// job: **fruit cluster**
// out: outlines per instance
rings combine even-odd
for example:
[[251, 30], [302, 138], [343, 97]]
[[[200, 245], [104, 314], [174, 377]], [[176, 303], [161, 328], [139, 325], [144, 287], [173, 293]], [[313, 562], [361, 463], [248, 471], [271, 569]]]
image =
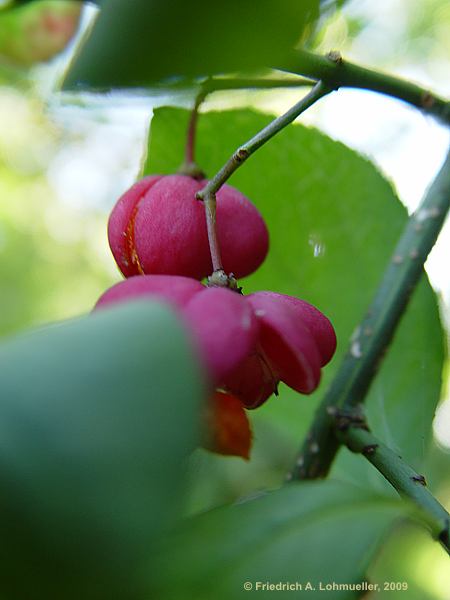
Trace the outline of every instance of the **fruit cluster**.
[[[244, 410], [258, 407], [276, 392], [280, 381], [299, 392], [309, 394], [318, 387], [322, 367], [330, 361], [336, 346], [335, 333], [329, 320], [314, 306], [298, 298], [265, 291], [245, 296], [233, 289], [203, 285], [200, 280], [210, 274], [212, 269], [208, 243], [205, 210], [195, 194], [207, 183], [182, 175], [154, 176], [142, 179], [119, 199], [109, 219], [108, 232], [111, 249], [119, 267], [126, 278], [105, 292], [97, 302], [96, 309], [140, 297], [151, 297], [167, 303], [179, 314], [192, 334], [193, 341], [206, 368], [212, 393], [207, 418], [211, 435], [205, 445], [218, 452], [248, 457], [251, 444], [251, 432]], [[228, 186], [223, 186], [217, 195], [217, 233], [225, 270], [242, 277], [251, 273], [263, 262], [268, 250], [268, 232], [262, 217], [250, 201], [238, 191]]]

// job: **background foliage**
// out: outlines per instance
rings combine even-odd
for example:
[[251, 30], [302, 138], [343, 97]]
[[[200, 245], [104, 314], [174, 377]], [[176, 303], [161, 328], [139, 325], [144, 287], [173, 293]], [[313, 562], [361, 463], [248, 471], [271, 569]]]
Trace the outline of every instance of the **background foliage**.
[[[326, 377], [318, 391], [310, 397], [301, 396], [282, 386], [280, 398], [274, 398], [253, 415], [256, 420], [264, 419], [265, 426], [292, 448], [286, 455], [285, 471], [289, 468], [299, 441], [306, 432], [314, 409], [347, 350], [347, 343], [367, 307], [407, 217], [392, 188], [367, 160], [316, 131], [295, 124], [283, 132], [255, 154], [230, 182], [255, 202], [268, 223], [271, 239], [270, 253], [262, 267], [242, 283], [246, 293], [263, 289], [271, 289], [303, 298], [317, 306], [332, 320], [340, 343], [336, 357], [325, 371]], [[440, 396], [443, 353], [443, 343], [437, 305], [429, 285], [424, 281], [411, 305], [373, 387], [367, 404], [369, 421], [377, 435], [420, 469], [430, 435], [431, 422]], [[214, 174], [237, 146], [269, 122], [270, 117], [250, 111], [233, 111], [201, 115], [199, 123], [197, 160], [207, 174]], [[145, 174], [175, 172], [183, 154], [183, 134], [187, 127], [188, 112], [174, 109], [159, 109], [153, 119]], [[349, 470], [348, 460], [343, 458], [335, 473], [360, 482], [367, 478], [380, 482], [379, 474], [357, 458]], [[257, 437], [266, 449], [266, 432]], [[251, 463], [246, 470], [255, 471]]]
[[[20, 48], [27, 61], [11, 61], [11, 42], [27, 42], [19, 13], [14, 13], [14, 28], [3, 18], [0, 39], [0, 276], [0, 331], [4, 334], [90, 310], [101, 290], [119, 277], [109, 256], [104, 231], [107, 209], [138, 174], [151, 105], [187, 103], [187, 95], [145, 96], [144, 104], [134, 98], [80, 98], [69, 106], [47, 97], [70, 53], [48, 66], [30, 67], [43, 56]], [[264, 287], [297, 294], [319, 305], [336, 323], [343, 353], [345, 342], [364, 309], [406, 215], [390, 185], [364, 159], [315, 131], [293, 126], [254, 157], [231, 181], [257, 203], [271, 224], [272, 254], [263, 269], [246, 283], [246, 291]], [[300, 4], [285, 2], [275, 22], [289, 25], [289, 45], [299, 38], [321, 52], [338, 47], [356, 60], [395, 71], [400, 68], [446, 93], [443, 75], [448, 67], [448, 5], [441, 0], [383, 2], [381, 6], [358, 0], [333, 13], [336, 2], [322, 3], [322, 17], [313, 24], [304, 11], [294, 26], [292, 10], [298, 11]], [[431, 421], [438, 396], [443, 347], [434, 298], [428, 285], [423, 282], [395, 341], [394, 347], [373, 388], [369, 404], [377, 434], [405, 454], [417, 468], [423, 468], [440, 500], [448, 505], [450, 494], [448, 455], [434, 446], [427, 452]], [[189, 498], [183, 511], [191, 514], [208, 507], [226, 503], [263, 488], [278, 486], [323, 389], [339, 360], [328, 367], [322, 389], [311, 398], [296, 397], [287, 390], [255, 414], [256, 447], [251, 465], [197, 451], [190, 460]], [[134, 67], [114, 70], [124, 79], [92, 81], [101, 85], [149, 83], [169, 75], [196, 75], [197, 54], [183, 50], [209, 43], [206, 19], [213, 19], [215, 5], [208, 3], [202, 28], [187, 14], [173, 22], [163, 9], [154, 34], [145, 43], [158, 42], [152, 47], [126, 44], [132, 56], [122, 49], [119, 63]], [[377, 580], [396, 579], [409, 581], [408, 598], [445, 600], [450, 583], [441, 550], [417, 528], [400, 526], [368, 569], [368, 576]], [[367, 489], [361, 497], [349, 487], [328, 481], [322, 490], [288, 490], [264, 498], [256, 505], [281, 515], [302, 523], [302, 515], [289, 512], [298, 495], [299, 514], [309, 497], [320, 513], [320, 500], [339, 503], [341, 497], [362, 517], [360, 531], [375, 541], [364, 511], [385, 488], [378, 476], [357, 458], [343, 452], [332, 476], [367, 483]], [[269, 116], [242, 109], [236, 112], [204, 115], [200, 121], [199, 160], [211, 175], [235, 147], [266, 122]], [[218, 552], [225, 544], [223, 528], [247, 530], [254, 544], [260, 544], [246, 515], [261, 515], [250, 503], [206, 515], [177, 534], [188, 545], [192, 529], [205, 531], [203, 551], [212, 557], [207, 576], [218, 578], [214, 560], [226, 560]], [[186, 113], [161, 109], [152, 124], [148, 168], [165, 171], [180, 164]], [[210, 71], [261, 64], [273, 56], [274, 46], [261, 47], [261, 38], [246, 39], [245, 53], [228, 51], [240, 47], [239, 29], [230, 26], [221, 30], [221, 44], [207, 54]], [[250, 93], [213, 96], [209, 108], [254, 103], [277, 112], [292, 101], [292, 93]], [[405, 125], [400, 120], [391, 128], [380, 128], [365, 140], [368, 150], [395, 147]], [[256, 557], [279, 569], [276, 558], [296, 557], [292, 540], [281, 537], [275, 553]], [[167, 42], [174, 35], [183, 42], [176, 69], [169, 73]], [[400, 512], [396, 502], [383, 499], [379, 532]], [[195, 554], [187, 565], [174, 557], [178, 580], [192, 586], [192, 572], [181, 567], [198, 564]], [[340, 541], [354, 525], [335, 519], [333, 549], [342, 552]], [[326, 520], [312, 526], [308, 549], [320, 541], [329, 524]], [[341, 567], [353, 562], [358, 579], [366, 566], [354, 562], [355, 545], [348, 544]], [[244, 551], [252, 563], [252, 547], [246, 547], [244, 534], [242, 548], [228, 547], [233, 554]], [[235, 582], [224, 577], [221, 592], [226, 598]], [[44, 2], [26, 6], [38, 16]], [[361, 148], [362, 130], [357, 128], [354, 143]], [[287, 560], [283, 567], [287, 576], [296, 565]], [[94, 62], [89, 77], [103, 75]], [[165, 3], [146, 2], [149, 11]], [[46, 22], [36, 18], [38, 30]], [[359, 499], [366, 507], [358, 513]], [[297, 530], [288, 519], [286, 527]]]

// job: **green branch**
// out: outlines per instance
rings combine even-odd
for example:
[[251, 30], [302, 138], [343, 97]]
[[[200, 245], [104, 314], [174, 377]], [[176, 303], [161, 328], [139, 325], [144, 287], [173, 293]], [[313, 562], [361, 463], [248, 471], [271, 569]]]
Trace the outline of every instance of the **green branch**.
[[330, 92], [333, 88], [318, 81], [311, 91], [285, 113], [274, 120], [243, 145], [239, 147], [225, 164], [218, 172], [197, 195], [198, 199], [203, 200], [209, 195], [216, 194], [219, 189], [229, 178], [252, 154], [273, 137], [291, 123], [302, 113], [310, 107], [318, 100]]
[[335, 88], [344, 87], [360, 88], [379, 92], [404, 101], [439, 119], [448, 125], [450, 121], [450, 102], [435, 95], [425, 88], [400, 78], [362, 67], [342, 59], [339, 53], [333, 52], [324, 57], [302, 50], [294, 50], [283, 65], [278, 66], [279, 69], [311, 78], [315, 80], [321, 80], [325, 83]]
[[247, 142], [238, 148], [226, 163], [218, 172], [196, 196], [200, 200], [204, 201], [206, 216], [209, 245], [214, 271], [213, 275], [209, 278], [210, 284], [231, 287], [236, 287], [236, 281], [233, 277], [229, 277], [223, 270], [220, 257], [220, 249], [218, 243], [216, 229], [216, 194], [222, 186], [237, 169], [258, 149], [298, 117], [303, 112], [311, 106], [318, 100], [331, 91], [331, 87], [318, 82], [310, 92], [284, 114], [274, 120]]
[[363, 320], [353, 335], [348, 351], [333, 381], [316, 413], [314, 420], [297, 458], [296, 463], [288, 479], [308, 479], [326, 476], [338, 450], [339, 444], [333, 433], [333, 416], [338, 408], [349, 407], [362, 403], [403, 314], [411, 295], [423, 273], [423, 265], [439, 234], [449, 208], [450, 200], [450, 152], [441, 169], [416, 212], [409, 220], [386, 269], [372, 303]]
[[449, 525], [450, 516], [446, 510], [434, 497], [427, 488], [425, 478], [404, 462], [402, 458], [381, 442], [369, 431], [363, 428], [345, 425], [340, 427], [338, 418], [336, 435], [341, 443], [346, 445], [353, 452], [362, 454], [390, 483], [402, 497], [409, 499], [421, 508], [427, 518], [427, 522], [431, 527], [433, 535], [450, 555]]

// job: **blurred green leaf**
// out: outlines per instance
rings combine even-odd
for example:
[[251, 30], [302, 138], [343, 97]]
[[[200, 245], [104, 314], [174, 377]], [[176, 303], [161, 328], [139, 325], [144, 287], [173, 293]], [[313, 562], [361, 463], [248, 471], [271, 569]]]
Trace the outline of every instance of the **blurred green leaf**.
[[0, 63], [5, 62], [10, 65], [21, 67], [29, 67], [37, 63], [47, 61], [63, 50], [69, 42], [77, 30], [82, 10], [82, 6], [80, 2], [73, 0], [43, 0], [39, 2], [35, 2], [15, 7], [10, 10], [0, 11]]
[[93, 29], [72, 66], [65, 83], [65, 89], [86, 88], [142, 87], [162, 80], [169, 82], [180, 77], [204, 76], [217, 73], [267, 67], [282, 59], [288, 49], [298, 41], [308, 23], [318, 15], [320, 0], [277, 0], [259, 0], [258, 4], [233, 0], [226, 2], [199, 0], [194, 2], [154, 0], [105, 0]]
[[[406, 514], [409, 509], [399, 500], [388, 499], [350, 485], [331, 480], [288, 485], [280, 490], [237, 505], [220, 508], [188, 520], [168, 540], [162, 551], [162, 564], [159, 570], [161, 581], [155, 596], [161, 599], [182, 598], [186, 600], [226, 600], [255, 596], [263, 598], [273, 597], [276, 592], [257, 588], [257, 583], [299, 582], [305, 586], [309, 581], [313, 589], [291, 592], [294, 598], [322, 598], [326, 592], [319, 589], [319, 584], [362, 584], [365, 578], [365, 571], [380, 540], [393, 519]], [[361, 597], [361, 587], [359, 592], [339, 591], [328, 592], [333, 599], [347, 599]], [[252, 583], [252, 592], [244, 589], [244, 582]]]
[[[324, 371], [324, 379], [318, 391], [310, 397], [303, 397], [283, 387], [279, 398], [273, 398], [254, 413], [256, 423], [262, 419], [272, 425], [280, 438], [289, 439], [291, 452], [286, 454], [284, 469], [289, 468], [295, 451], [308, 427], [315, 408], [347, 348], [349, 339], [368, 306], [407, 217], [391, 186], [369, 161], [348, 148], [313, 129], [295, 125], [286, 129], [257, 152], [229, 181], [255, 202], [267, 221], [271, 237], [271, 249], [264, 265], [252, 276], [242, 282], [246, 293], [261, 289], [270, 289], [304, 298], [316, 305], [332, 320], [338, 335], [338, 354]], [[425, 454], [431, 431], [431, 424], [440, 392], [443, 355], [442, 333], [435, 296], [425, 276], [410, 305], [369, 394], [368, 405], [369, 421], [375, 433], [418, 469]], [[211, 177], [237, 147], [269, 122], [269, 116], [247, 110], [202, 114], [199, 121], [197, 157], [201, 167]], [[156, 111], [152, 126], [145, 173], [173, 173], [182, 161], [188, 112], [178, 109], [165, 108]], [[376, 485], [384, 481], [374, 469], [359, 457], [342, 452], [335, 468], [339, 476], [360, 480], [369, 479]], [[260, 433], [257, 437], [257, 448], [265, 445]], [[273, 450], [261, 451], [266, 462]], [[239, 482], [244, 485], [250, 466]], [[229, 486], [236, 489], [236, 481]]]
[[[117, 273], [108, 272], [97, 248], [102, 244], [107, 247], [105, 232], [105, 215], [87, 209], [75, 211], [60, 201], [42, 171], [44, 162], [54, 159], [54, 145], [49, 122], [41, 119], [40, 105], [31, 109], [20, 94], [7, 89], [0, 96], [0, 109], [5, 127], [0, 126], [4, 134], [0, 139], [0, 197], [5, 199], [0, 204], [0, 279], [2, 286], [0, 297], [0, 337], [43, 324], [72, 317], [91, 310], [94, 300], [117, 279]], [[7, 122], [14, 131], [14, 137], [6, 135]]]
[[183, 458], [196, 446], [199, 403], [203, 393], [197, 368], [184, 332], [172, 312], [158, 304], [140, 302], [104, 311], [73, 321], [55, 325], [5, 342], [0, 347], [1, 372], [0, 377], [0, 528], [2, 532], [0, 547], [2, 569], [0, 596], [10, 599], [46, 600], [50, 598], [79, 599], [141, 598], [139, 569], [148, 558], [152, 544], [166, 529], [180, 508], [183, 490]]

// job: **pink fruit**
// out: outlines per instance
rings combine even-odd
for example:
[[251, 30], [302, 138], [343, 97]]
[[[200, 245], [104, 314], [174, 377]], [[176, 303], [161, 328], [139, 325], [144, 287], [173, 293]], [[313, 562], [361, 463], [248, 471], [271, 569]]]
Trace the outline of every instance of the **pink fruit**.
[[268, 291], [261, 291], [252, 295], [253, 298], [271, 298], [276, 304], [281, 305], [290, 306], [295, 314], [297, 320], [308, 328], [313, 336], [319, 350], [321, 357], [321, 366], [325, 366], [331, 359], [336, 349], [336, 337], [334, 329], [330, 321], [322, 312], [312, 305], [305, 301], [295, 297]]
[[[217, 221], [218, 239], [221, 251], [223, 266], [226, 273], [232, 273], [238, 278], [244, 277], [254, 272], [263, 262], [267, 254], [269, 246], [269, 234], [265, 223], [261, 215], [254, 205], [241, 193], [236, 189], [225, 184], [217, 193]], [[208, 276], [211, 272], [212, 265], [208, 263]], [[206, 185], [207, 181], [202, 181], [201, 186]]]
[[158, 275], [131, 277], [117, 284], [105, 292], [98, 301], [95, 308], [103, 308], [111, 304], [144, 297], [165, 301], [176, 309], [192, 333], [193, 340], [205, 365], [211, 383], [215, 385], [224, 379], [226, 375], [238, 366], [254, 348], [258, 334], [258, 324], [251, 308], [244, 297], [233, 291], [221, 288], [205, 288], [199, 281], [180, 276]]
[[218, 384], [243, 361], [253, 350], [256, 344], [258, 333], [258, 323], [249, 304], [244, 297], [233, 291], [221, 288], [209, 288], [194, 296], [183, 310], [183, 315], [195, 334], [199, 347], [200, 353], [204, 360], [213, 381]]
[[143, 274], [134, 246], [134, 222], [137, 212], [137, 207], [147, 191], [162, 177], [156, 175], [144, 178], [133, 185], [117, 202], [110, 216], [108, 224], [108, 231], [109, 243], [116, 261], [121, 271], [126, 278], [135, 275]]
[[[212, 267], [208, 243], [204, 205], [195, 196], [207, 183], [184, 175], [155, 176], [145, 178], [134, 186], [119, 199], [111, 214], [108, 226], [110, 247], [119, 267], [124, 275], [159, 273], [181, 275], [201, 279], [212, 273]], [[268, 250], [268, 231], [260, 214], [253, 204], [237, 190], [225, 184], [217, 194], [217, 231], [224, 269], [227, 273], [232, 272], [239, 278], [251, 274], [263, 262]]]
[[180, 308], [186, 305], [192, 298], [196, 294], [205, 289], [201, 283], [195, 280], [188, 278], [179, 276], [159, 275], [152, 275], [148, 276], [134, 276], [118, 283], [107, 290], [99, 299], [96, 304], [95, 308], [99, 308], [108, 305], [129, 300], [134, 298], [147, 297], [167, 302], [175, 307]]
[[266, 401], [277, 389], [280, 380], [297, 391], [306, 394], [313, 392], [320, 382], [320, 368], [329, 361], [336, 347], [336, 339], [333, 327], [326, 317], [317, 309], [311, 305], [294, 297], [268, 292], [258, 292], [247, 297], [247, 301], [252, 307], [260, 322], [260, 331], [256, 350], [243, 361], [223, 382], [223, 387], [238, 397], [247, 408], [256, 408]]
[[224, 379], [223, 384], [224, 388], [238, 397], [247, 409], [252, 409], [256, 408], [265, 402], [277, 389], [278, 379], [273, 372], [267, 358], [261, 348], [258, 348], [246, 358]]
[[105, 292], [96, 304], [97, 308], [139, 297], [156, 298], [168, 303], [174, 307], [192, 334], [192, 340], [204, 365], [212, 388], [220, 388], [238, 398], [246, 408], [256, 408], [266, 401], [276, 390], [280, 380], [296, 391], [306, 394], [313, 392], [320, 382], [321, 368], [331, 358], [336, 346], [336, 338], [332, 325], [320, 311], [306, 302], [296, 298], [270, 292], [258, 292], [246, 297], [226, 288], [206, 287], [196, 280], [187, 277], [167, 275], [146, 275], [131, 277], [117, 284]]
[[278, 379], [297, 391], [307, 394], [315, 390], [320, 380], [321, 357], [315, 340], [309, 329], [300, 321], [291, 306], [269, 295], [255, 294], [247, 298], [260, 322], [260, 343], [268, 359], [272, 370]]

